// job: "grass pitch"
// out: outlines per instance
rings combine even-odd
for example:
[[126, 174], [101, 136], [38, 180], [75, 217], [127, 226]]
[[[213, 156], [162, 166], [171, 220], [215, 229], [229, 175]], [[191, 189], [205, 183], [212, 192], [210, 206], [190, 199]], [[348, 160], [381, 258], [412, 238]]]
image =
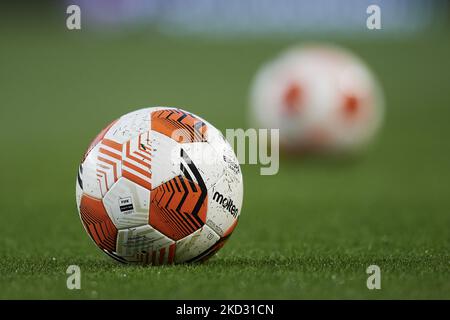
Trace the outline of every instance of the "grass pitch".
[[[251, 79], [260, 64], [294, 41], [214, 41], [168, 38], [143, 33], [99, 37], [86, 31], [66, 32], [63, 23], [43, 25], [42, 21], [27, 24], [2, 19], [1, 70], [0, 79], [1, 123], [0, 298], [76, 299], [81, 298], [169, 299], [312, 298], [450, 298], [450, 196], [450, 125], [449, 67], [450, 43], [443, 35], [404, 39], [370, 39], [338, 42], [354, 50], [367, 60], [379, 77], [386, 93], [387, 108], [385, 125], [378, 139], [362, 157], [348, 162], [313, 158], [297, 159], [283, 157], [278, 176], [259, 176], [259, 167], [244, 165], [244, 203], [240, 221], [230, 241], [217, 255], [205, 264], [161, 267], [138, 267], [117, 264], [98, 250], [83, 230], [75, 205], [75, 178], [79, 161], [90, 140], [112, 119], [137, 108], [155, 105], [179, 106], [203, 117], [221, 129], [247, 127], [247, 94]], [[81, 290], [67, 290], [65, 270], [70, 263], [79, 265], [82, 271]], [[366, 289], [366, 268], [373, 263], [379, 265], [382, 273], [382, 290]]]

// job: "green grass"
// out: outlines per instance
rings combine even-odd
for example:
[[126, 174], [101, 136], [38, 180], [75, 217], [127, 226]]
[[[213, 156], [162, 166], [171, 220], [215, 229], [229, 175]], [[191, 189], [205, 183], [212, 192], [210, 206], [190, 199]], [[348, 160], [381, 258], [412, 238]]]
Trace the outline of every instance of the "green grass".
[[[443, 36], [426, 36], [410, 39], [370, 39], [337, 41], [355, 50], [373, 67], [383, 84], [387, 99], [387, 118], [380, 137], [362, 158], [346, 162], [316, 158], [296, 159], [283, 157], [278, 176], [259, 176], [259, 167], [243, 166], [245, 198], [240, 222], [230, 241], [215, 257], [205, 264], [162, 267], [140, 267], [119, 265], [101, 253], [91, 242], [80, 223], [75, 205], [75, 177], [79, 161], [89, 142], [105, 124], [120, 115], [143, 106], [162, 105], [180, 106], [204, 117], [221, 129], [246, 126], [246, 105], [249, 82], [260, 64], [293, 41], [203, 41], [192, 39], [165, 38], [145, 33], [105, 37], [99, 37], [86, 31], [66, 32], [61, 25], [32, 22], [25, 24], [4, 20], [2, 25], [0, 89], [1, 167], [0, 218], [0, 298], [145, 298], [222, 298], [450, 298], [450, 175], [449, 120], [450, 116], [449, 69], [450, 43]], [[66, 267], [71, 264], [80, 265], [82, 272], [82, 290], [69, 291], [66, 287]], [[366, 267], [378, 264], [382, 272], [382, 290], [369, 291], [366, 287]]]

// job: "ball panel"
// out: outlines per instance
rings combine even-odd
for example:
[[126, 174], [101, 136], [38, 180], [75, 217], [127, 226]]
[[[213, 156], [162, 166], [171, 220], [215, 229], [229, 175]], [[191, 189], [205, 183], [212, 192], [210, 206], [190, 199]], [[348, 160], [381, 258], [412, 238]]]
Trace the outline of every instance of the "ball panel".
[[100, 249], [112, 252], [114, 251], [116, 247], [117, 229], [111, 220], [106, 211], [101, 200], [93, 198], [87, 195], [82, 195], [79, 210], [80, 216], [84, 226], [91, 238], [97, 245]]
[[192, 260], [201, 255], [212, 247], [220, 239], [219, 235], [206, 225], [205, 225], [200, 229], [180, 240], [176, 242], [176, 247], [175, 262], [178, 263], [186, 262]]
[[199, 184], [180, 175], [159, 186], [151, 192], [151, 202], [149, 223], [156, 229], [172, 239], [177, 240], [181, 239], [201, 228], [205, 222], [207, 206], [207, 190], [204, 184]]
[[117, 228], [119, 229], [135, 227], [147, 224], [149, 218], [150, 194], [149, 190], [123, 177], [122, 177], [112, 187], [103, 198], [103, 202], [106, 210], [109, 216]]
[[132, 138], [124, 143], [122, 155], [122, 176], [149, 190], [152, 188], [151, 181], [152, 173], [151, 175], [152, 165], [152, 150], [150, 140], [150, 132], [147, 131]]
[[98, 154], [99, 152], [100, 146], [98, 143], [88, 154], [84, 161], [81, 165], [82, 169], [82, 175], [80, 175], [81, 180], [82, 184], [82, 189], [85, 194], [98, 199], [101, 199], [106, 192], [106, 188], [105, 181], [106, 177], [97, 173]]
[[146, 108], [131, 112], [122, 116], [119, 120], [112, 125], [105, 135], [105, 138], [113, 141], [121, 145], [140, 134], [144, 133], [150, 130], [150, 116], [152, 108]]
[[221, 152], [219, 155], [209, 142], [198, 142], [196, 143], [186, 143], [182, 145], [182, 150], [191, 161], [193, 163], [194, 163], [201, 177], [203, 177], [204, 183], [207, 189], [211, 188], [223, 175], [225, 171], [226, 162], [224, 161]]
[[180, 153], [180, 144], [168, 137], [156, 131], [150, 131], [152, 149], [151, 174], [151, 184], [153, 188], [155, 188], [181, 174], [180, 164], [181, 160]]
[[222, 237], [225, 236], [230, 227], [234, 225], [239, 217], [242, 205], [242, 199], [243, 191], [242, 178], [240, 172], [238, 174], [228, 168], [223, 176], [208, 192], [208, 200], [207, 225], [209, 226]]
[[228, 241], [229, 237], [221, 237], [214, 245], [203, 252], [199, 255], [188, 261], [189, 262], [204, 262], [210, 258], [214, 255], [225, 245], [226, 241]]
[[96, 165], [96, 174], [99, 179], [99, 186], [103, 197], [116, 181], [121, 177], [122, 173], [122, 152], [123, 146], [111, 140], [105, 138], [98, 144], [99, 148], [98, 149], [94, 149], [93, 154], [96, 158], [95, 167]]
[[151, 129], [167, 136], [180, 143], [193, 142], [201, 142], [206, 141], [206, 136], [207, 128], [206, 124], [195, 116], [181, 109], [163, 109], [165, 110], [153, 111], [151, 115]]
[[125, 259], [129, 262], [158, 265], [168, 264], [174, 262], [175, 246], [175, 242], [148, 225], [138, 227], [120, 230], [119, 230], [118, 234], [116, 251], [119, 256]]
[[79, 209], [81, 201], [81, 198], [83, 194], [83, 168], [81, 163], [78, 169], [76, 184], [76, 199], [77, 209]]
[[[188, 260], [185, 260], [185, 262], [203, 262], [209, 259], [210, 258], [220, 250], [225, 244], [228, 240], [237, 225], [238, 219], [236, 219], [232, 225], [225, 231], [223, 236], [222, 237], [218, 237], [218, 240], [208, 247], [203, 251], [202, 251]], [[217, 235], [216, 231], [213, 233]], [[207, 227], [207, 225], [204, 226]]]
[[242, 174], [240, 168], [239, 162], [235, 154], [233, 149], [229, 143], [218, 129], [212, 127], [209, 131], [208, 140], [208, 144], [216, 151], [217, 155], [217, 165], [221, 168], [223, 168], [223, 175], [228, 171], [229, 174], [235, 174], [237, 179], [242, 182]]

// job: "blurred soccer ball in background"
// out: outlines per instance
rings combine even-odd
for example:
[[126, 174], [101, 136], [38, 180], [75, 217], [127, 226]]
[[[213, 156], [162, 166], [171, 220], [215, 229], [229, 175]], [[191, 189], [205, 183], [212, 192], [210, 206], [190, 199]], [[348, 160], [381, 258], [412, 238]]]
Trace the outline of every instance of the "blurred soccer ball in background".
[[324, 152], [351, 153], [358, 150], [372, 140], [381, 125], [384, 111], [384, 100], [382, 91], [372, 72], [362, 60], [347, 50], [336, 46], [321, 44], [310, 44], [289, 49], [262, 67], [256, 75], [252, 85], [250, 95], [251, 117], [253, 124], [261, 128], [280, 128], [280, 144], [285, 150], [295, 152], [313, 151]]

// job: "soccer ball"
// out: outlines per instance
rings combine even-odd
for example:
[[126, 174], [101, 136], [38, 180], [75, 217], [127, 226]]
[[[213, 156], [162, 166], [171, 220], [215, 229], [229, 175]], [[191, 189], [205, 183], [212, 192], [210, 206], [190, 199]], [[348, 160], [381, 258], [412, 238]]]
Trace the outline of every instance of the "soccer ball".
[[214, 126], [197, 116], [177, 108], [153, 107], [129, 113], [112, 122], [94, 139], [84, 156], [79, 167], [76, 184], [76, 199], [80, 217], [86, 231], [98, 247], [109, 256], [121, 262], [158, 265], [176, 263], [204, 261], [220, 249], [236, 227], [241, 209], [243, 193], [243, 182], [240, 167], [231, 146]]
[[254, 79], [250, 94], [251, 116], [255, 125], [259, 127], [280, 129], [280, 144], [289, 151], [313, 151], [354, 152], [371, 141], [380, 127], [383, 118], [384, 102], [381, 89], [373, 74], [363, 61], [347, 50], [335, 46], [314, 44], [302, 46], [287, 50], [275, 59], [263, 66]]

